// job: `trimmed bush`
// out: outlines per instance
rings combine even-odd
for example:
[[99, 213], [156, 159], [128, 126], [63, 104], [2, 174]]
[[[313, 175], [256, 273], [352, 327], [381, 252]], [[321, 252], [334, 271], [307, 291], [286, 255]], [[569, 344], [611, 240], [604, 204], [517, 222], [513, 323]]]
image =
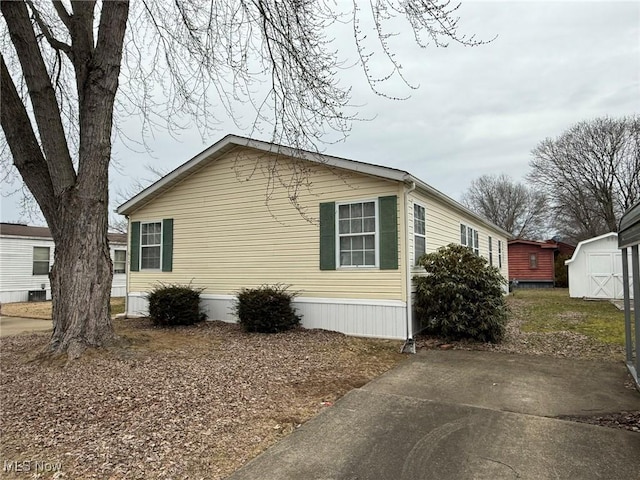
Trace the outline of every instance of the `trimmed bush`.
[[258, 288], [250, 289], [243, 288], [238, 294], [233, 309], [241, 324], [247, 332], [275, 333], [292, 329], [300, 324], [301, 316], [297, 315], [295, 309], [290, 303], [297, 293], [288, 291], [289, 285], [276, 284], [271, 286], [263, 285]]
[[147, 296], [149, 303], [149, 314], [155, 326], [166, 326], [191, 325], [199, 322], [205, 319], [206, 315], [200, 312], [200, 295], [203, 289], [195, 289], [190, 286], [174, 285], [163, 285], [156, 287]]
[[473, 253], [471, 249], [459, 245], [451, 244], [439, 249], [436, 253], [426, 254], [419, 259], [419, 264], [425, 268], [427, 275], [413, 277], [417, 287], [416, 294], [416, 314], [426, 332], [450, 340], [470, 339], [483, 342], [499, 342], [504, 335], [508, 309], [504, 297], [503, 285], [507, 283], [496, 267], [489, 266], [487, 260]]

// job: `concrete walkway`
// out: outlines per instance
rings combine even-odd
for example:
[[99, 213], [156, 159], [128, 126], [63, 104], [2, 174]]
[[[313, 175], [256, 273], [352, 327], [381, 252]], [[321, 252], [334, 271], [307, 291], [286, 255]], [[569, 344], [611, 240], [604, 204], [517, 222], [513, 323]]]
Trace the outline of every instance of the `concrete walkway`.
[[640, 433], [549, 418], [559, 415], [590, 415], [640, 409], [640, 393], [624, 387], [627, 373], [622, 361], [618, 364], [479, 352], [453, 351], [429, 351], [415, 355], [393, 370], [347, 395], [231, 476], [231, 480], [260, 479], [304, 480], [321, 479], [377, 480], [452, 479], [623, 479], [640, 478]]
[[52, 331], [53, 328], [52, 319], [38, 319], [19, 317], [0, 316], [0, 337], [25, 333], [48, 331]]

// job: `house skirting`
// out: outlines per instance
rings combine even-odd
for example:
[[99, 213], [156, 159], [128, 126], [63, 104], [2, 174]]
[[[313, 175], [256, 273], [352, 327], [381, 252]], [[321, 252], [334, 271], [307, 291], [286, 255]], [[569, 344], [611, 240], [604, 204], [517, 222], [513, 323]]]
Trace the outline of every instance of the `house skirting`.
[[[0, 292], [0, 303], [6, 303], [27, 302], [29, 299], [29, 289], [22, 289], [18, 290], [8, 290]], [[126, 286], [114, 286], [111, 291], [111, 297], [124, 297], [126, 294]], [[46, 300], [51, 300], [51, 292], [50, 288], [45, 289]], [[39, 288], [34, 288], [30, 290], [42, 290]]]
[[554, 288], [554, 282], [550, 280], [518, 280], [517, 288], [525, 288], [529, 289], [542, 288]]
[[[292, 304], [302, 316], [302, 327], [310, 329], [316, 328], [335, 331], [354, 336], [406, 340], [406, 302], [390, 300], [297, 297]], [[201, 294], [201, 308], [209, 320], [218, 320], [235, 323], [237, 319], [232, 312], [235, 297], [231, 295], [215, 295]], [[130, 292], [127, 298], [127, 316], [134, 317], [148, 315], [148, 303], [145, 292]]]

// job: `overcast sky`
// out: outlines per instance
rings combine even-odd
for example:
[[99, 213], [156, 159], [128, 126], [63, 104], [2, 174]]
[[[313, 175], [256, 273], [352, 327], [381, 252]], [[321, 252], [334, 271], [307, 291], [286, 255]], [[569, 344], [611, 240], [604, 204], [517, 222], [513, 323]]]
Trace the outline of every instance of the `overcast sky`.
[[[386, 87], [390, 94], [412, 95], [407, 101], [393, 101], [378, 97], [370, 92], [358, 70], [348, 71], [345, 78], [355, 84], [353, 103], [361, 105], [360, 114], [373, 120], [355, 124], [349, 138], [344, 142], [326, 147], [325, 153], [406, 170], [457, 201], [473, 179], [484, 174], [507, 173], [518, 181], [527, 175], [531, 149], [547, 137], [555, 137], [577, 122], [605, 115], [616, 117], [640, 113], [640, 2], [500, 2], [466, 1], [459, 10], [460, 31], [484, 39], [497, 38], [487, 45], [471, 48], [452, 45], [443, 49], [430, 48], [423, 50], [413, 46], [409, 34], [396, 46], [408, 81], [421, 86], [417, 91], [408, 91], [393, 83]], [[174, 169], [228, 133], [248, 134], [225, 121], [218, 133], [203, 140], [195, 130], [184, 132], [179, 141], [160, 133], [150, 145], [155, 155], [135, 153], [118, 144], [114, 148], [122, 168], [111, 175], [111, 186], [131, 184], [132, 178], [149, 177], [142, 166], [149, 163], [165, 173]], [[0, 221], [16, 221], [21, 219], [17, 196], [3, 197], [10, 188], [3, 184]]]

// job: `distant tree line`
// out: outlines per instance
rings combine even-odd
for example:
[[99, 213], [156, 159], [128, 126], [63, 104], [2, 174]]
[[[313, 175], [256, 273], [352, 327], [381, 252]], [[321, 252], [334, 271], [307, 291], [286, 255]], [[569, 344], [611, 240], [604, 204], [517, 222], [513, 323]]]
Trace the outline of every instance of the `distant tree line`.
[[514, 237], [536, 240], [557, 236], [572, 243], [617, 230], [621, 215], [640, 199], [640, 117], [636, 115], [617, 119], [603, 117], [577, 123], [556, 138], [548, 138], [539, 143], [531, 152], [530, 170], [524, 183], [516, 181], [504, 174], [482, 176], [472, 182], [462, 199], [466, 206], [511, 233]]

